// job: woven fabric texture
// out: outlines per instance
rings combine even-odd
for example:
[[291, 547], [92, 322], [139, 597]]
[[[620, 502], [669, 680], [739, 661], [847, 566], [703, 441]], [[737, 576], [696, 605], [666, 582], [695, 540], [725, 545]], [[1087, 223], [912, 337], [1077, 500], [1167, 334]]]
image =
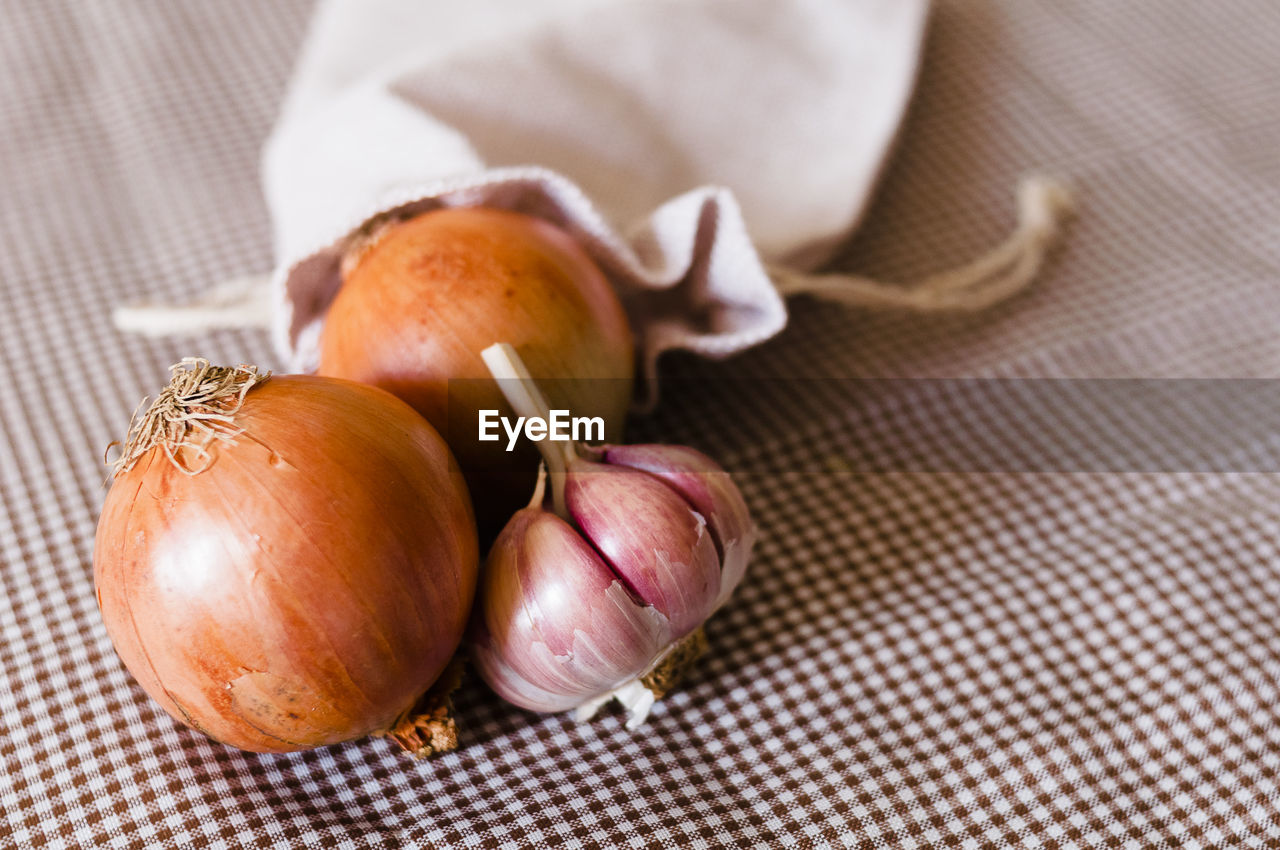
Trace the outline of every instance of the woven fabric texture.
[[[270, 267], [269, 227], [257, 185], [257, 159], [311, 11], [306, 1], [0, 0], [0, 671], [0, 846], [17, 848], [482, 847], [1218, 848], [1280, 846], [1280, 481], [1273, 473], [1180, 471], [1176, 458], [1158, 469], [1100, 471], [922, 468], [901, 460], [941, 451], [957, 408], [947, 394], [881, 384], [886, 406], [908, 399], [919, 427], [877, 431], [883, 463], [849, 464], [866, 425], [843, 378], [1274, 378], [1280, 370], [1280, 99], [1280, 14], [1271, 0], [941, 0], [935, 10], [916, 97], [876, 202], [836, 267], [902, 281], [966, 260], [1009, 229], [1009, 190], [1025, 171], [1057, 173], [1076, 187], [1082, 212], [1040, 282], [1025, 295], [980, 315], [926, 318], [794, 302], [791, 325], [778, 339], [723, 364], [672, 357], [668, 372], [697, 379], [698, 392], [673, 388], [634, 436], [699, 444], [735, 470], [763, 533], [753, 565], [735, 599], [707, 625], [712, 652], [636, 734], [613, 711], [588, 724], [518, 712], [469, 679], [458, 696], [461, 749], [421, 763], [374, 739], [285, 757], [238, 753], [177, 725], [144, 695], [114, 655], [97, 611], [90, 567], [95, 520], [105, 492], [103, 451], [182, 355], [276, 366], [265, 334], [228, 331], [162, 342], [117, 334], [107, 320], [112, 306], [146, 298], [183, 302], [221, 279]], [[1032, 425], [1085, 447], [1105, 428], [1105, 410], [1082, 407]], [[1243, 446], [1223, 426], [1214, 444], [1275, 469], [1280, 447], [1253, 428]]]

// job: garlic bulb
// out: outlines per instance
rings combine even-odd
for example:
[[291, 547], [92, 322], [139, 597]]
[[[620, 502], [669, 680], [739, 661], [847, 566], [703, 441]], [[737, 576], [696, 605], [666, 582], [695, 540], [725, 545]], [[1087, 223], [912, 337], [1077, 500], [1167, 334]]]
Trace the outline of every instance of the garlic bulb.
[[[701, 453], [687, 447], [647, 445], [590, 448], [549, 440], [538, 443], [546, 463], [529, 506], [516, 513], [495, 541], [483, 570], [471, 630], [471, 654], [480, 675], [500, 696], [528, 710], [552, 712], [576, 708], [581, 719], [589, 718], [606, 701], [617, 698], [629, 712], [628, 728], [635, 728], [705, 644], [700, 626], [730, 595], [744, 574], [756, 533], [745, 504], [730, 475]], [[484, 359], [518, 415], [548, 417], [547, 405], [512, 347], [501, 343], [483, 351]], [[546, 507], [548, 482], [553, 509]]]

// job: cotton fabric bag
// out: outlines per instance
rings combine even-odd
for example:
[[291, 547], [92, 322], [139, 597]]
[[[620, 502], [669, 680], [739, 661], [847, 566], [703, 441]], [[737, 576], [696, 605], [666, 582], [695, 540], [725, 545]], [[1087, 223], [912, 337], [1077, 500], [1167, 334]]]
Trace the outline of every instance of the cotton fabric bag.
[[822, 279], [800, 273], [821, 263], [861, 220], [902, 120], [917, 73], [929, 9], [928, 0], [488, 0], [460, 4], [374, 0], [321, 0], [280, 119], [265, 148], [262, 180], [274, 222], [278, 264], [268, 286], [255, 278], [233, 282], [188, 308], [117, 310], [117, 324], [135, 330], [169, 332], [220, 324], [269, 324], [282, 359], [296, 372], [315, 369], [325, 310], [340, 286], [344, 250], [378, 221], [438, 207], [481, 204], [526, 212], [557, 223], [582, 244], [620, 292], [636, 332], [647, 393], [654, 392], [657, 356], [674, 347], [720, 358], [777, 334], [787, 320], [782, 294], [808, 292], [863, 305], [924, 309], [981, 307], [1020, 288], [1036, 271], [1066, 203], [1062, 190], [1041, 180], [1023, 186], [1019, 232], [981, 262], [906, 289], [844, 276]]

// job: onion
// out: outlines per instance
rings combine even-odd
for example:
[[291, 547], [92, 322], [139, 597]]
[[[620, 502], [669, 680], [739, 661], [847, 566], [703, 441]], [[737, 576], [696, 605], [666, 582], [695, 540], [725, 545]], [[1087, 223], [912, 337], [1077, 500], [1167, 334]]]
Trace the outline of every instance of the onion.
[[104, 505], [95, 540], [94, 570], [99, 606], [116, 651], [145, 690], [172, 716], [223, 743], [258, 752], [294, 751], [382, 733], [420, 751], [444, 748], [439, 730], [410, 711], [447, 667], [460, 641], [475, 588], [478, 555], [475, 530], [465, 486], [440, 435], [408, 406], [382, 390], [336, 379], [308, 376], [264, 377], [251, 367], [227, 369], [189, 360], [174, 367], [174, 380], [133, 429]]
[[408, 402], [446, 436], [468, 480], [482, 530], [495, 533], [527, 497], [536, 470], [537, 453], [524, 444], [517, 453], [506, 453], [504, 443], [477, 440], [479, 409], [507, 409], [479, 354], [498, 340], [512, 343], [547, 393], [553, 407], [569, 410], [576, 416], [603, 417], [607, 441], [618, 441], [631, 396], [634, 365], [633, 341], [623, 308], [606, 278], [568, 234], [543, 220], [507, 211], [479, 208], [434, 210], [387, 226], [348, 256], [344, 282], [328, 312], [322, 333], [319, 374], [353, 379], [382, 387]]

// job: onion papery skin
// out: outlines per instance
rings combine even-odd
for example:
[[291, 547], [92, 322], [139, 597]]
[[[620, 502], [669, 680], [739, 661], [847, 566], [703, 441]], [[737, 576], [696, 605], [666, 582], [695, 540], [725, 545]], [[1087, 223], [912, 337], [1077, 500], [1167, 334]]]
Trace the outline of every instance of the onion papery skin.
[[539, 218], [493, 208], [457, 208], [430, 211], [386, 226], [350, 267], [324, 321], [318, 372], [380, 386], [408, 402], [446, 436], [470, 484], [483, 536], [492, 537], [521, 505], [535, 477], [537, 454], [526, 440], [510, 454], [505, 441], [479, 442], [477, 419], [480, 409], [509, 410], [479, 354], [496, 341], [510, 342], [520, 353], [534, 378], [540, 379], [553, 407], [569, 410], [573, 416], [603, 417], [607, 440], [618, 441], [632, 394], [634, 344], [626, 315], [612, 285], [568, 233]]
[[233, 420], [241, 432], [232, 443], [213, 441], [208, 462], [193, 460], [196, 474], [185, 474], [156, 446], [115, 479], [107, 495], [95, 540], [94, 575], [101, 615], [117, 652], [140, 684], [173, 717], [228, 745], [256, 752], [292, 752], [388, 731], [440, 674], [460, 643], [475, 588], [478, 556], [474, 521], [464, 482], [440, 434], [408, 406], [382, 390], [339, 380], [310, 376], [276, 376], [250, 390]]

